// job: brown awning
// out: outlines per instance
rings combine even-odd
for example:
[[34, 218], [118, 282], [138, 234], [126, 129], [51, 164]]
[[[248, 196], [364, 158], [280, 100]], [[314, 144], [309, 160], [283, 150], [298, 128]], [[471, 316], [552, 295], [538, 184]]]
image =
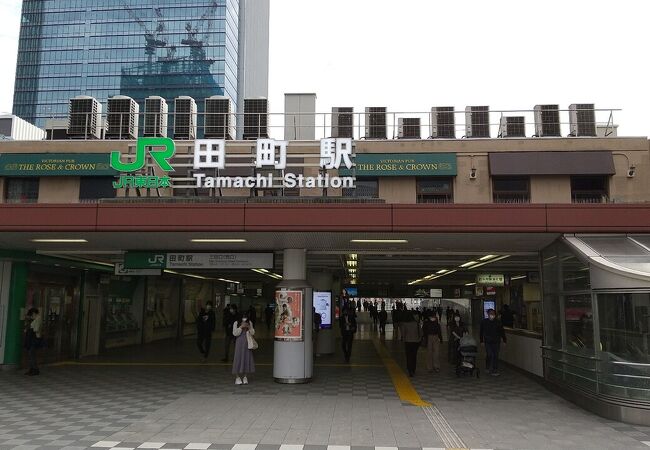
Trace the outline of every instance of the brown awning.
[[586, 152], [506, 152], [489, 154], [490, 175], [495, 176], [528, 175], [611, 175], [615, 174], [614, 162], [612, 153], [608, 151], [590, 151]]

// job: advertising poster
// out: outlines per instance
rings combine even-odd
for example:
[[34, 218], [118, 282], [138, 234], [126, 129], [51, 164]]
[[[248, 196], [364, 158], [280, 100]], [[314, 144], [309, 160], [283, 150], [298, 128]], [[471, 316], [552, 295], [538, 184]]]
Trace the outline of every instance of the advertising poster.
[[315, 312], [320, 315], [322, 320], [321, 325], [321, 329], [327, 329], [331, 328], [332, 324], [332, 319], [331, 315], [332, 307], [332, 296], [331, 292], [324, 292], [314, 291], [313, 296], [313, 303], [315, 308]]
[[276, 292], [276, 310], [275, 333], [275, 339], [283, 341], [301, 341], [304, 339], [303, 334], [303, 292], [300, 290], [280, 290]]

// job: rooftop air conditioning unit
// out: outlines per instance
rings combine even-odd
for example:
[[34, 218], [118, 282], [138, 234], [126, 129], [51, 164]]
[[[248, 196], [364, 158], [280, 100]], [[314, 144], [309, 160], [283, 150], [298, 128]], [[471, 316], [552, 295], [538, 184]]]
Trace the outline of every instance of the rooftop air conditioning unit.
[[578, 137], [583, 136], [588, 136], [592, 137], [596, 136], [596, 130], [595, 111], [594, 104], [572, 104], [569, 106], [570, 126], [570, 136]]
[[138, 137], [139, 105], [131, 97], [118, 95], [108, 99], [107, 108], [107, 126], [105, 136], [108, 139], [135, 139]]
[[78, 96], [69, 100], [69, 117], [67, 133], [69, 137], [89, 139], [93, 138], [97, 139], [101, 139], [102, 135], [102, 117], [101, 119], [102, 108], [101, 104], [95, 98], [87, 96]]
[[244, 126], [243, 139], [248, 140], [254, 140], [269, 137], [268, 128], [268, 118], [269, 106], [268, 99], [263, 97], [257, 98], [248, 98], [244, 99]]
[[502, 116], [500, 122], [500, 126], [499, 137], [505, 138], [522, 137], [526, 137], [525, 130], [525, 116]]
[[490, 136], [489, 107], [487, 106], [466, 106], [466, 138], [489, 138]]
[[164, 98], [157, 96], [149, 96], [145, 100], [144, 130], [143, 135], [146, 137], [167, 137], [168, 119], [168, 106], [166, 101]]
[[365, 112], [365, 139], [387, 139], [387, 124], [386, 115], [387, 107], [366, 107]]
[[539, 137], [561, 137], [560, 124], [559, 105], [537, 105], [534, 107], [535, 127], [535, 135]]
[[223, 96], [214, 96], [205, 99], [205, 129], [204, 134], [205, 138], [209, 138], [231, 140], [235, 138], [235, 122], [233, 112], [233, 105], [230, 98]]
[[333, 138], [353, 138], [354, 134], [353, 130], [354, 126], [354, 116], [352, 107], [333, 107], [332, 110], [331, 134]]
[[421, 133], [420, 118], [398, 118], [398, 137], [401, 139], [421, 139]]
[[174, 106], [174, 138], [176, 139], [191, 140], [196, 138], [197, 134], [197, 106], [195, 100], [188, 96], [180, 96], [175, 99]]
[[455, 118], [454, 107], [431, 107], [431, 134], [432, 138], [440, 138], [455, 139]]

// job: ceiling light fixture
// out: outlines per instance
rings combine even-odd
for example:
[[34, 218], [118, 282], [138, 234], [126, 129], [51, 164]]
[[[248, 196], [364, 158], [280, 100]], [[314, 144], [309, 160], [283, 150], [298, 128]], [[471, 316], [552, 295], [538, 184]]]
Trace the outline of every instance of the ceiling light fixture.
[[468, 268], [466, 267], [472, 266], [479, 263], [477, 262], [479, 261], [469, 261], [465, 263], [459, 266], [459, 267], [464, 268]]
[[200, 238], [198, 239], [191, 239], [192, 244], [193, 243], [245, 243], [248, 241], [245, 239], [237, 239], [233, 238], [229, 239], [214, 238]]
[[511, 277], [511, 281], [516, 280], [524, 279], [528, 277], [525, 275], [521, 275], [519, 276]]
[[484, 256], [478, 259], [481, 261], [485, 261], [496, 257], [499, 255], [490, 255], [492, 254]]
[[481, 263], [479, 263], [471, 267], [470, 269], [472, 269], [499, 261], [507, 258], [511, 256], [509, 255], [504, 255]]
[[31, 239], [31, 242], [38, 243], [85, 243], [89, 242], [85, 239], [48, 239], [45, 238], [41, 239]]
[[438, 271], [437, 270], [436, 274], [443, 274], [447, 272], [449, 270], [445, 269], [442, 269]]
[[471, 282], [473, 283], [466, 283], [465, 286], [472, 286], [476, 285], [476, 282]]
[[351, 239], [350, 242], [353, 243], [368, 243], [387, 244], [408, 243], [408, 240], [402, 239]]

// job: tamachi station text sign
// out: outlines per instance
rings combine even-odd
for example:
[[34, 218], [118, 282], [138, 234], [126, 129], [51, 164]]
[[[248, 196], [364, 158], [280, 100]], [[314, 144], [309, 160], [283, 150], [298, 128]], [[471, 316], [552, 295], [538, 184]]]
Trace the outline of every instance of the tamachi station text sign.
[[191, 253], [177, 252], [173, 253], [159, 252], [127, 252], [124, 261], [124, 269], [131, 269], [244, 269], [274, 269], [274, 253]]
[[[355, 160], [356, 166], [355, 177], [376, 176], [457, 176], [456, 153], [409, 153], [375, 154], [357, 153]], [[352, 175], [352, 171], [346, 168], [341, 168], [338, 173], [342, 176]]]
[[[171, 176], [145, 175], [137, 173], [145, 167], [148, 154], [162, 172], [174, 172], [170, 160], [176, 153], [175, 142], [169, 138], [138, 138], [136, 145], [135, 160], [124, 160], [120, 151], [113, 151], [110, 155], [110, 164], [112, 168], [121, 173], [120, 178], [112, 184], [115, 189], [128, 188], [163, 188], [172, 187]], [[338, 169], [343, 165], [349, 170], [354, 166], [353, 140], [348, 138], [329, 138], [320, 140], [320, 158], [319, 167], [324, 171]], [[198, 188], [260, 188], [269, 189], [276, 185], [274, 174], [264, 176], [260, 175], [247, 177], [211, 176], [200, 172], [192, 174]], [[277, 141], [273, 139], [257, 139], [255, 146], [255, 161], [253, 167], [259, 169], [286, 170], [287, 166], [288, 141]], [[213, 170], [226, 168], [226, 141], [213, 139], [196, 139], [194, 147], [194, 161], [193, 168], [200, 171], [206, 169]], [[286, 173], [278, 181], [286, 188], [355, 188], [355, 180], [353, 176], [331, 176], [327, 173], [312, 177], [300, 174]]]
[[54, 153], [38, 153], [28, 154], [24, 153], [8, 154], [0, 154], [0, 176], [99, 176], [116, 176], [118, 172], [110, 167], [108, 154], [102, 154]]

